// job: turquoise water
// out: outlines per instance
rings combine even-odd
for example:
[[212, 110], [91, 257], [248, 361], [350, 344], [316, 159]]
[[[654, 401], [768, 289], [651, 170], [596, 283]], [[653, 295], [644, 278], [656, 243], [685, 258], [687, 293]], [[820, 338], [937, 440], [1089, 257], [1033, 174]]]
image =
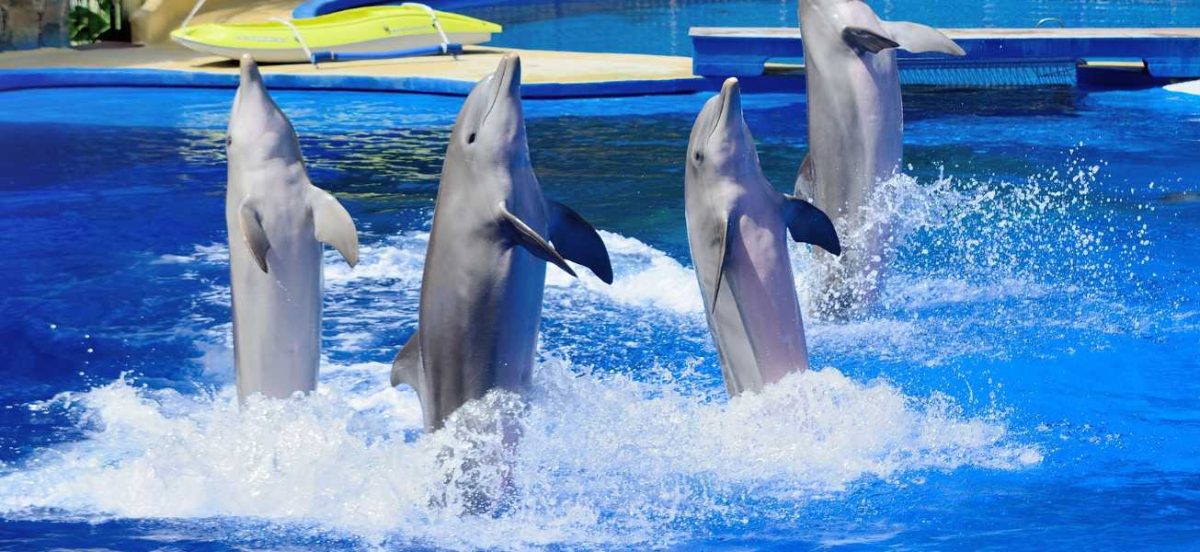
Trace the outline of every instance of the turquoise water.
[[[525, 0], [503, 3], [473, 0], [448, 0], [435, 4], [440, 8], [468, 14], [502, 24], [506, 28], [489, 45], [519, 48], [638, 53], [690, 56], [692, 51], [687, 31], [694, 26], [718, 26], [763, 27], [798, 26], [797, 1], [745, 0]], [[1044, 18], [1055, 18], [1067, 27], [1186, 27], [1200, 25], [1200, 2], [1185, 0], [985, 0], [955, 3], [951, 8], [947, 3], [922, 0], [867, 0], [883, 19], [916, 21], [939, 27], [1033, 27]]]
[[[570, 204], [603, 231], [617, 273], [614, 287], [549, 272], [541, 351], [519, 451], [512, 453], [519, 498], [509, 513], [481, 519], [431, 507], [427, 497], [445, 485], [435, 457], [444, 445], [469, 454], [502, 454], [461, 433], [423, 434], [415, 395], [387, 385], [391, 357], [415, 327], [419, 279], [444, 145], [461, 99], [403, 94], [279, 92], [274, 95], [296, 125], [314, 182], [338, 195], [362, 230], [362, 262], [353, 272], [328, 254], [322, 383], [313, 398], [257, 403], [239, 414], [233, 390], [224, 221], [224, 134], [231, 90], [75, 89], [0, 93], [0, 338], [0, 539], [13, 548], [418, 548], [787, 549], [873, 546], [970, 549], [1191, 548], [1200, 538], [1200, 386], [1195, 379], [1200, 332], [1200, 158], [1200, 97], [1157, 90], [1079, 94], [1061, 88], [907, 94], [906, 177], [890, 184], [884, 215], [904, 232], [882, 304], [862, 319], [832, 323], [806, 308], [815, 371], [786, 380], [760, 396], [726, 399], [686, 249], [682, 205], [682, 164], [688, 131], [704, 95], [526, 102], [533, 161], [548, 197]], [[802, 95], [746, 95], [747, 113], [769, 178], [786, 190], [806, 148]], [[807, 305], [807, 251], [796, 248], [797, 285]]]

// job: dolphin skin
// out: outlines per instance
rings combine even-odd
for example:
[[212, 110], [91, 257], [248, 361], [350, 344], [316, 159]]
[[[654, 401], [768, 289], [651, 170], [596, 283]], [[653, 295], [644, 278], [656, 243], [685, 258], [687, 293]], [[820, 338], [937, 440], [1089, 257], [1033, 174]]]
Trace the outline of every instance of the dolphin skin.
[[743, 119], [740, 90], [737, 79], [726, 80], [719, 94], [706, 102], [695, 123], [690, 136], [685, 177], [685, 205], [689, 244], [706, 311], [707, 321], [717, 348], [727, 389], [731, 397], [746, 391], [757, 391], [790, 373], [807, 369], [809, 364], [801, 313], [786, 242], [788, 231], [796, 241], [815, 244], [836, 255], [842, 250], [831, 219], [806, 201], [778, 193], [763, 175], [751, 132]]
[[351, 216], [332, 195], [312, 185], [307, 176], [297, 137], [291, 123], [269, 96], [255, 61], [248, 55], [241, 58], [239, 86], [234, 100], [227, 136], [228, 181], [226, 199], [226, 217], [230, 259], [236, 377], [239, 400], [256, 393], [279, 399], [315, 389], [319, 364], [322, 303], [322, 241], [335, 247], [350, 266], [357, 264], [359, 240]]
[[520, 96], [521, 62], [516, 54], [505, 55], [495, 73], [484, 78], [474, 87], [457, 116], [444, 162], [424, 269], [420, 298], [418, 330], [396, 356], [391, 375], [392, 385], [407, 384], [417, 392], [422, 406], [424, 425], [429, 432], [441, 428], [445, 419], [466, 402], [481, 398], [493, 388], [521, 393], [530, 380], [539, 329], [547, 260], [575, 276], [566, 259], [584, 265], [606, 283], [612, 283], [612, 270], [606, 248], [593, 227], [571, 209], [544, 198], [531, 164]]
[[900, 173], [903, 135], [902, 100], [894, 49], [901, 48], [913, 52], [938, 52], [960, 56], [965, 54], [957, 44], [933, 28], [914, 23], [881, 21], [869, 6], [860, 0], [799, 0], [799, 10], [806, 70], [809, 135], [809, 151], [795, 183], [795, 195], [809, 200], [832, 217], [849, 249], [838, 258], [817, 254], [825, 273], [818, 291], [822, 311], [837, 317], [852, 315], [872, 303], [886, 258], [889, 229], [885, 220], [871, 220], [869, 205], [879, 184]]

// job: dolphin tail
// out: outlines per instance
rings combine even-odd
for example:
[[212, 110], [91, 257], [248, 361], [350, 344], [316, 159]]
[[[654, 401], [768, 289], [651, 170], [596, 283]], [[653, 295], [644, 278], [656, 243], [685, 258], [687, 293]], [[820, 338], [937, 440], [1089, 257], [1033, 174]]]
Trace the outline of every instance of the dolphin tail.
[[792, 196], [784, 195], [784, 200], [782, 206], [784, 220], [794, 241], [816, 245], [835, 255], [839, 255], [841, 251], [840, 241], [833, 223], [825, 213], [805, 200]]
[[613, 274], [609, 255], [604, 243], [592, 225], [570, 208], [560, 203], [547, 201], [550, 240], [564, 258], [588, 267], [594, 274], [607, 284], [613, 283]]
[[319, 188], [310, 185], [309, 192], [309, 204], [313, 218], [316, 239], [321, 242], [326, 243], [334, 247], [352, 268], [358, 263], [358, 239], [355, 225], [351, 217], [344, 207], [329, 193]]
[[419, 343], [419, 331], [414, 333], [396, 356], [393, 362], [390, 381], [393, 387], [404, 383], [413, 388], [420, 395], [421, 389], [420, 382], [422, 370], [422, 360]]
[[570, 267], [560, 253], [541, 236], [518, 217], [507, 209], [502, 201], [498, 206], [503, 224], [509, 232], [510, 236], [519, 244], [524, 247], [533, 255], [543, 260], [554, 264], [572, 276], [577, 277], [576, 273]]
[[937, 52], [958, 56], [966, 55], [964, 50], [952, 40], [936, 29], [917, 23], [901, 21], [881, 21], [883, 28], [899, 46], [899, 47], [912, 53]]

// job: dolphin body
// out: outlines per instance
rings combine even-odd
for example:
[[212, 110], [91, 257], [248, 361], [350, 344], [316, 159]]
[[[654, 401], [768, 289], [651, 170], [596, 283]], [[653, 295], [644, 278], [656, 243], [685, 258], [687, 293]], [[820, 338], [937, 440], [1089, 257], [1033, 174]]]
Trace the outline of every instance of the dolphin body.
[[237, 395], [242, 400], [257, 392], [276, 399], [315, 389], [319, 363], [322, 302], [322, 241], [335, 247], [350, 266], [357, 264], [358, 242], [355, 226], [349, 214], [332, 195], [312, 185], [306, 173], [298, 141], [291, 123], [269, 96], [255, 62], [247, 55], [240, 60], [240, 82], [233, 104], [227, 136], [228, 181], [226, 199], [226, 218], [230, 258]]
[[809, 152], [800, 169], [795, 186], [795, 196], [809, 199], [834, 219], [843, 237], [854, 240], [840, 258], [818, 255], [826, 274], [819, 289], [823, 311], [838, 316], [848, 315], [872, 302], [886, 254], [885, 247], [889, 232], [885, 221], [869, 219], [869, 204], [879, 183], [896, 176], [900, 171], [903, 135], [902, 100], [894, 49], [899, 47], [914, 53], [939, 52], [960, 56], [965, 52], [951, 40], [933, 28], [910, 22], [881, 21], [871, 8], [862, 0], [799, 0], [799, 10], [806, 71], [809, 136]]
[[466, 402], [481, 398], [494, 387], [519, 393], [529, 384], [540, 321], [547, 260], [574, 276], [565, 258], [584, 265], [608, 284], [613, 278], [607, 250], [593, 227], [568, 207], [545, 199], [531, 165], [520, 95], [521, 64], [518, 55], [504, 56], [495, 73], [484, 78], [474, 87], [457, 116], [444, 162], [424, 269], [420, 298], [418, 330], [396, 356], [390, 377], [393, 385], [404, 383], [416, 390], [422, 406], [424, 425], [429, 432], [441, 428], [446, 418]]
[[685, 177], [685, 203], [689, 245], [704, 302], [708, 324], [717, 348], [727, 389], [732, 397], [744, 391], [757, 391], [792, 372], [806, 370], [809, 365], [803, 323], [786, 241], [788, 231], [796, 241], [815, 244], [837, 255], [842, 249], [830, 218], [804, 200], [780, 194], [763, 175], [749, 127], [744, 123], [738, 81], [732, 78], [725, 81], [720, 93], [705, 104], [695, 123], [690, 136]]

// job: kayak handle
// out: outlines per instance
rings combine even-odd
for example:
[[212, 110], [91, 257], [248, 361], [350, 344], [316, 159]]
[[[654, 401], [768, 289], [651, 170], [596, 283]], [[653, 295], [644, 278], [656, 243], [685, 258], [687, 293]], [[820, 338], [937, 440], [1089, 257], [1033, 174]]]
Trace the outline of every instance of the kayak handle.
[[[401, 4], [401, 7], [410, 6], [420, 8], [426, 11], [430, 17], [432, 24], [436, 30], [442, 42], [443, 54], [449, 53], [448, 47], [450, 43], [447, 35], [441, 26], [435, 10], [429, 6], [425, 4], [413, 2], [406, 2]], [[457, 52], [453, 54], [456, 61], [457, 59]], [[461, 44], [458, 51], [461, 52]]]
[[325, 61], [375, 60], [443, 54], [456, 55], [463, 52], [463, 45], [456, 43], [449, 43], [439, 45], [397, 50], [369, 52], [345, 52], [323, 51], [314, 52], [309, 55], [310, 62], [314, 64]]

